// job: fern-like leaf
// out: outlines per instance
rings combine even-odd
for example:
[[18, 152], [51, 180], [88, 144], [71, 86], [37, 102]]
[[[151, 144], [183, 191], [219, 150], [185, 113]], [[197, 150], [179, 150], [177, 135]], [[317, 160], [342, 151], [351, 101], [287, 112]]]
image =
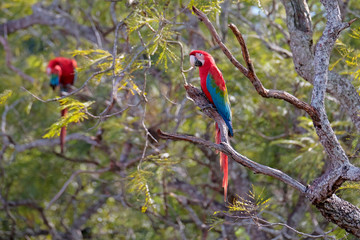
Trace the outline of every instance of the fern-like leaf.
[[45, 138], [50, 138], [61, 135], [60, 134], [61, 128], [66, 127], [71, 123], [75, 122], [79, 122], [84, 120], [88, 118], [84, 110], [88, 109], [93, 102], [93, 101], [83, 103], [77, 100], [70, 98], [65, 98], [59, 101], [61, 102], [60, 110], [67, 109], [68, 109], [68, 113], [64, 116], [57, 122], [51, 125], [47, 133], [42, 137]]

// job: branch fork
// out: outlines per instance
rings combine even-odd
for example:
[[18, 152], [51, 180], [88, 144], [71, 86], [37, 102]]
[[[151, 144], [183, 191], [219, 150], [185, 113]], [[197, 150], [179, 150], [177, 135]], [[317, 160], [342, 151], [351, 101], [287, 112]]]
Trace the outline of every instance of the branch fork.
[[[326, 84], [327, 79], [324, 73], [327, 73], [328, 62], [328, 58], [336, 38], [339, 33], [355, 20], [335, 26], [328, 22], [339, 20], [335, 18], [337, 2], [323, 0], [322, 2], [328, 13], [328, 21], [326, 30], [317, 45], [314, 62], [319, 59], [323, 59], [319, 65], [315, 65], [315, 70], [318, 70], [318, 81], [314, 81], [314, 89], [319, 90], [320, 94], [320, 99], [312, 99], [311, 105], [299, 99], [287, 92], [279, 90], [266, 89], [256, 75], [246, 44], [240, 32], [233, 23], [228, 26], [233, 32], [237, 39], [242, 49], [242, 54], [246, 64], [246, 68], [236, 59], [221, 40], [214, 27], [206, 15], [193, 6], [193, 11], [206, 26], [209, 30], [213, 38], [233, 65], [238, 68], [241, 73], [250, 80], [257, 92], [263, 97], [281, 99], [288, 102], [296, 107], [305, 111], [311, 118], [316, 129], [321, 142], [329, 156], [331, 163], [336, 163], [324, 174], [313, 182], [311, 186], [307, 187], [279, 170], [268, 167], [255, 162], [238, 153], [226, 141], [227, 133], [221, 128], [226, 127], [223, 120], [213, 108], [204, 108], [203, 113], [217, 122], [221, 130], [221, 144], [215, 144], [193, 136], [175, 133], [166, 133], [158, 130], [159, 137], [166, 139], [179, 140], [187, 141], [207, 147], [215, 149], [222, 152], [230, 157], [235, 161], [250, 169], [255, 173], [259, 173], [273, 177], [296, 189], [307, 197], [320, 211], [325, 218], [343, 228], [356, 236], [360, 237], [359, 222], [355, 215], [360, 217], [360, 209], [353, 205], [338, 197], [334, 194], [338, 187], [347, 180], [354, 181], [360, 181], [360, 168], [353, 166], [346, 157], [331, 128], [325, 112], [322, 98]], [[195, 104], [201, 108], [209, 104], [206, 98], [201, 94], [200, 90], [190, 85], [185, 85], [186, 91]], [[327, 53], [325, 57], [318, 53], [322, 50]], [[335, 34], [330, 33], [329, 28], [335, 30]], [[346, 217], [351, 211], [353, 216]], [[345, 221], [339, 221], [344, 217], [345, 215]], [[346, 208], [342, 208], [338, 206], [345, 206]], [[356, 223], [351, 223], [356, 219]]]

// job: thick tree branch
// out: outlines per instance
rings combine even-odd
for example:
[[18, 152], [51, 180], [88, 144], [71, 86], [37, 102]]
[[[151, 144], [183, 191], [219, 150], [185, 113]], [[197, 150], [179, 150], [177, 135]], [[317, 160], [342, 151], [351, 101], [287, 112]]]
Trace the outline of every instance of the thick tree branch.
[[33, 14], [26, 17], [15, 20], [12, 20], [0, 25], [0, 35], [3, 36], [15, 32], [19, 30], [25, 29], [37, 24], [45, 25], [50, 26], [56, 26], [62, 28], [67, 33], [77, 38], [82, 37], [95, 44], [97, 44], [97, 38], [93, 28], [87, 26], [81, 25], [75, 22], [66, 16], [61, 15], [53, 13], [50, 11], [43, 8], [38, 4], [32, 6]]
[[[282, 1], [286, 11], [287, 25], [290, 35], [290, 47], [293, 54], [293, 60], [296, 72], [307, 81], [313, 84], [314, 82], [314, 59], [313, 36], [310, 13], [308, 6], [305, 0], [287, 1]], [[358, 114], [360, 110], [360, 97], [350, 80], [338, 74], [334, 71], [328, 71], [328, 79], [326, 87], [326, 91], [336, 98], [339, 102], [342, 108], [347, 112], [358, 131], [360, 131], [360, 115]], [[347, 23], [351, 24], [353, 20]]]
[[[331, 196], [338, 187], [344, 182], [347, 170], [352, 169], [348, 158], [344, 150], [341, 146], [331, 126], [327, 116], [324, 104], [325, 94], [328, 78], [328, 70], [331, 51], [340, 32], [344, 29], [350, 26], [350, 23], [342, 23], [341, 20], [340, 12], [337, 1], [329, 1], [323, 0], [322, 3], [323, 3], [327, 13], [327, 23], [322, 35], [316, 46], [314, 56], [314, 76], [312, 97], [311, 104], [319, 113], [320, 120], [318, 124], [314, 124], [319, 139], [329, 157], [327, 159], [329, 166], [326, 174], [315, 180], [312, 185], [309, 192], [311, 200], [320, 202]], [[322, 189], [318, 187], [322, 185]]]
[[350, 233], [360, 238], [360, 209], [348, 202], [338, 197], [334, 194], [323, 202], [319, 203], [315, 205], [320, 211], [325, 218], [329, 221], [333, 222]]
[[[285, 92], [276, 90], [266, 90], [256, 75], [246, 45], [241, 34], [233, 24], [229, 26], [232, 30], [237, 38], [242, 49], [243, 55], [247, 68], [240, 64], [221, 41], [215, 29], [205, 14], [204, 14], [193, 6], [193, 10], [208, 28], [213, 37], [225, 54], [230, 60], [252, 83], [259, 94], [264, 97], [280, 98], [291, 103], [295, 106], [306, 111], [311, 117], [321, 142], [325, 150], [329, 157], [330, 165], [327, 172], [313, 182], [313, 183], [308, 189], [304, 186], [280, 171], [255, 163], [238, 153], [228, 144], [224, 142], [218, 145], [187, 135], [171, 134], [159, 132], [160, 137], [169, 139], [190, 141], [191, 142], [209, 147], [221, 151], [229, 156], [234, 160], [247, 167], [256, 173], [260, 173], [274, 177], [293, 187], [306, 195], [314, 205], [319, 206], [319, 209], [325, 209], [322, 204], [330, 198], [336, 190], [344, 181], [352, 179], [359, 179], [359, 170], [356, 166], [351, 165], [344, 151], [337, 140], [326, 115], [324, 104], [325, 92], [327, 84], [328, 70], [330, 54], [339, 33], [344, 29], [350, 26], [351, 22], [342, 24], [337, 1], [322, 1], [327, 11], [327, 16], [328, 20], [327, 25], [317, 45], [314, 56], [314, 87], [311, 106], [308, 104]], [[311, 23], [310, 18], [304, 10], [298, 20], [294, 23], [301, 32], [311, 33]], [[327, 218], [340, 226], [344, 226], [342, 222], [336, 217], [339, 212], [332, 213], [329, 209], [336, 210], [336, 206], [330, 203], [326, 205], [328, 209], [327, 214]], [[359, 228], [348, 229], [343, 227], [348, 231], [360, 237]], [[296, 4], [295, 9], [302, 9], [301, 0], [295, 0], [291, 2]], [[349, 203], [351, 209], [359, 210], [357, 208]], [[306, 37], [310, 37], [307, 33]]]

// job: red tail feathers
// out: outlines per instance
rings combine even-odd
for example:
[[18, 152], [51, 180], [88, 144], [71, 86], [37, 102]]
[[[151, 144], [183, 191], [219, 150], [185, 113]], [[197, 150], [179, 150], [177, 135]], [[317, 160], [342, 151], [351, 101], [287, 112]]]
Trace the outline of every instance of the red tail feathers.
[[[223, 171], [223, 181], [222, 186], [224, 189], [224, 201], [226, 201], [227, 197], [228, 178], [228, 156], [225, 154], [221, 152], [220, 153], [220, 164], [221, 168]], [[218, 145], [221, 141], [221, 134], [217, 124], [216, 125], [216, 129], [215, 140]]]
[[[60, 136], [60, 142], [61, 152], [63, 155], [64, 151], [65, 142], [66, 134], [66, 127], [62, 127], [61, 129]], [[64, 117], [66, 116], [67, 112], [67, 108], [62, 110], [61, 111], [61, 116]]]

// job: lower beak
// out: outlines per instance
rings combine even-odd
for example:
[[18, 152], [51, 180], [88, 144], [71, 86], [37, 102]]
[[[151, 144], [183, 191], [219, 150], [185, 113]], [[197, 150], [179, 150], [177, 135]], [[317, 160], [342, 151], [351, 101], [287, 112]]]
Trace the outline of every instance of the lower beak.
[[202, 62], [198, 60], [195, 56], [196, 55], [190, 55], [190, 62], [193, 67], [195, 66], [196, 67], [201, 67], [203, 65]]
[[201, 67], [202, 66], [202, 62], [200, 61], [196, 58], [195, 59], [195, 66], [197, 67]]

